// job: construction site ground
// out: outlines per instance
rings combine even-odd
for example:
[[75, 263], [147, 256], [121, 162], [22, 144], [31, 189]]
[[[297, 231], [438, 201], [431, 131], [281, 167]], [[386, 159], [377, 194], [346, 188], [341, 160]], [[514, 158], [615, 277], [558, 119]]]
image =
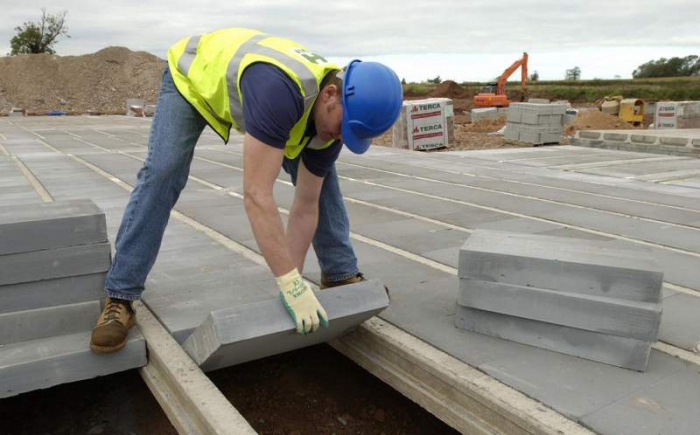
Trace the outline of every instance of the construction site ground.
[[[651, 175], [677, 165], [700, 170], [700, 160], [696, 159], [565, 146], [423, 153], [375, 147], [361, 157], [344, 151], [337, 165], [352, 224], [352, 235], [363, 273], [381, 279], [391, 289], [392, 303], [380, 318], [539, 403], [543, 415], [553, 411], [580, 425], [575, 433], [628, 434], [690, 434], [700, 426], [700, 360], [697, 354], [700, 337], [700, 275], [700, 191], [692, 183], [654, 182]], [[646, 248], [664, 268], [664, 311], [658, 342], [653, 346], [647, 372], [636, 372], [460, 330], [453, 325], [458, 284], [457, 253], [475, 227], [565, 237], [605, 240], [613, 247]], [[246, 220], [241, 199], [241, 137], [235, 137], [227, 147], [208, 129], [197, 147], [189, 181], [169, 225], [158, 262], [150, 276], [144, 301], [179, 342], [213, 310], [224, 304], [244, 303], [274, 296], [274, 280], [257, 264], [210, 238], [204, 228], [254, 252], [259, 251]], [[323, 346], [211, 373], [211, 377], [257, 430], [263, 433], [307, 433], [313, 425], [317, 433], [449, 433], [447, 428], [424, 416], [360, 373], [352, 374], [345, 389], [339, 378], [353, 369]], [[19, 167], [22, 163], [54, 199], [90, 198], [104, 210], [112, 242], [137, 172], [146, 156], [149, 120], [123, 117], [31, 117], [0, 119], [1, 203], [6, 204], [36, 203], [42, 200]], [[166, 433], [170, 430], [156, 410], [143, 416], [129, 405], [117, 414], [110, 403], [89, 401], [90, 411], [72, 418], [77, 427], [58, 432], [42, 427], [13, 429], [20, 433]], [[76, 406], [72, 388], [85, 388], [103, 398], [114, 392], [126, 401], [135, 393], [147, 405], [149, 397], [128, 374], [35, 392], [2, 401], [0, 411], [41, 419], [37, 405], [47, 397]], [[288, 210], [294, 191], [286, 176], [281, 173], [275, 192], [279, 206]], [[304, 275], [317, 283], [320, 270], [311, 252]], [[305, 365], [307, 359], [328, 362], [323, 369], [306, 368], [295, 375], [290, 366]], [[113, 432], [108, 422], [130, 420], [133, 426]], [[253, 282], [237, 279], [242, 269], [252, 271]], [[323, 390], [337, 389], [334, 397], [315, 396]], [[276, 415], [286, 423], [265, 426]], [[292, 394], [293, 405], [281, 405]], [[299, 412], [299, 394], [306, 412]]]

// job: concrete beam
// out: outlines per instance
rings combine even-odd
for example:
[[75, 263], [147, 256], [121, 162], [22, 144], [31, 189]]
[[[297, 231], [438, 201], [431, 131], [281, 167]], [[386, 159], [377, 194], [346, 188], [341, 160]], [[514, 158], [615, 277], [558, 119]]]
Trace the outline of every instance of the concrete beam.
[[70, 200], [18, 206], [17, 205], [0, 207], [0, 255], [19, 253], [63, 247], [102, 243], [107, 241], [105, 214], [90, 200]]
[[465, 434], [484, 435], [500, 434], [505, 435], [594, 435], [591, 431], [551, 409], [494, 379], [480, 371], [449, 355], [379, 318], [373, 318], [361, 324], [356, 330], [329, 343], [337, 350], [404, 395], [412, 400], [455, 429]]
[[212, 312], [208, 317], [190, 336], [182, 346], [185, 350], [203, 370], [207, 371], [234, 365], [332, 340], [377, 314], [388, 306], [389, 300], [383, 284], [377, 280], [371, 280], [349, 285], [332, 288], [316, 292], [317, 298], [328, 314], [329, 328], [320, 328], [315, 334], [297, 335], [295, 325], [278, 297], [256, 303], [233, 307]]
[[146, 306], [140, 301], [135, 303], [138, 328], [147, 340], [149, 358], [148, 363], [138, 371], [180, 435], [248, 435], [257, 434], [254, 430], [211, 381], [187, 355], [166, 329], [158, 321]]

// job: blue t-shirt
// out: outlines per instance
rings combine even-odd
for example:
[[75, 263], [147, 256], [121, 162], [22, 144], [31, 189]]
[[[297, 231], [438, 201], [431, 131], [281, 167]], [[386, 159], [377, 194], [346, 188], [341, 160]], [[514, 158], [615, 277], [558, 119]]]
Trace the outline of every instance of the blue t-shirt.
[[[254, 63], [245, 69], [241, 79], [241, 90], [243, 98], [243, 112], [246, 132], [262, 142], [279, 149], [284, 149], [290, 133], [293, 127], [303, 115], [304, 109], [304, 100], [297, 84], [279, 68], [267, 63]], [[327, 148], [320, 150], [304, 148], [300, 155], [305, 167], [313, 174], [322, 178], [330, 171], [342, 148], [342, 143], [338, 141]], [[309, 120], [305, 134], [308, 137], [316, 137], [315, 122]]]

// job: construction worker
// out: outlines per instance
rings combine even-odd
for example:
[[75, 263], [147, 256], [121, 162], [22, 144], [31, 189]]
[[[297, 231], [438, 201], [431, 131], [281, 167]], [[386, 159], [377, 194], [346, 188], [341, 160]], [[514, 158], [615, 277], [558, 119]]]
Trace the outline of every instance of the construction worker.
[[[132, 302], [141, 298], [147, 276], [156, 260], [169, 215], [186, 183], [196, 143], [207, 124], [227, 143], [231, 127], [244, 134], [243, 173], [244, 205], [258, 245], [279, 286], [281, 301], [295, 322], [297, 332], [303, 334], [316, 331], [320, 325], [327, 326], [327, 314], [301, 275], [305, 256], [312, 241], [322, 270], [322, 287], [363, 280], [350, 242], [347, 214], [340, 191], [334, 163], [344, 143], [353, 153], [365, 153], [373, 138], [387, 131], [397, 119], [402, 103], [402, 89], [396, 73], [380, 63], [355, 60], [343, 68], [289, 40], [270, 36], [251, 29], [224, 29], [207, 34], [185, 38], [171, 47], [149, 139], [149, 150], [126, 209], [116, 238], [116, 253], [105, 283], [107, 299], [92, 334], [91, 349], [99, 353], [116, 352], [125, 345], [128, 329], [135, 323]], [[291, 176], [296, 188], [286, 234], [273, 196], [273, 185], [282, 166]]]

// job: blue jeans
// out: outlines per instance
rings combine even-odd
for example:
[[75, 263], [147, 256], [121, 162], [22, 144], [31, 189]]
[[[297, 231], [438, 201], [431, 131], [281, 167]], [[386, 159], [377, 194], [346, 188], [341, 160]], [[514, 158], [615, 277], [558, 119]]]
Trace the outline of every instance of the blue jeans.
[[[167, 66], [163, 74], [162, 86], [150, 132], [148, 153], [143, 166], [138, 173], [136, 186], [132, 192], [123, 216], [116, 240], [116, 253], [105, 283], [107, 296], [114, 298], [136, 300], [141, 297], [148, 274], [154, 265], [171, 211], [187, 182], [196, 143], [207, 124], [204, 119], [177, 91]], [[334, 171], [325, 178], [320, 201], [319, 224], [314, 239], [314, 245], [323, 274], [331, 281], [344, 279], [357, 274], [357, 261], [349, 239], [349, 228], [347, 214], [339, 188], [337, 175]], [[285, 169], [296, 175], [297, 161], [285, 161]]]

